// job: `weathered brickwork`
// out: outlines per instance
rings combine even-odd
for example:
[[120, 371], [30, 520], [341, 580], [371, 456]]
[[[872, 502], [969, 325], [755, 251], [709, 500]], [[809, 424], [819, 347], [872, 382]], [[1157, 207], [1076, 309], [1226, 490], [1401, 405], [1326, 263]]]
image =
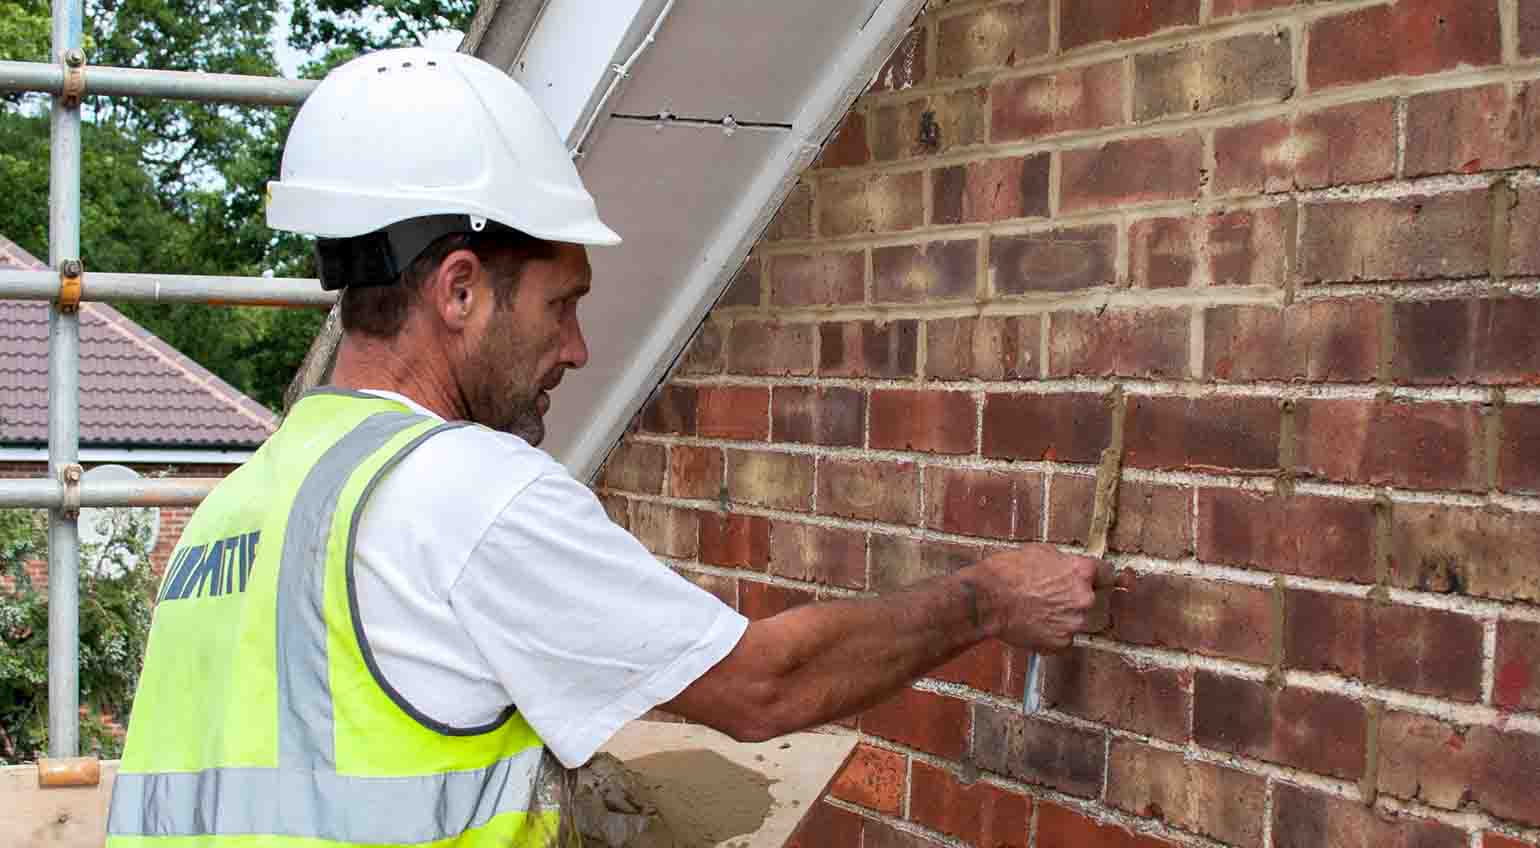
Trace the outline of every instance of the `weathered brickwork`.
[[983, 644], [853, 722], [862, 745], [791, 845], [872, 847], [1135, 846], [1535, 848], [1540, 845], [1540, 60], [1540, 0], [934, 0], [794, 190], [673, 375], [633, 425], [599, 481], [606, 506], [673, 567], [754, 618], [810, 601], [894, 590], [1024, 541], [1087, 544], [1097, 461], [1121, 429], [1124, 467], [1110, 557], [1138, 581], [1112, 603], [1110, 629], [1049, 662], [1043, 713], [1021, 715], [1025, 651]]

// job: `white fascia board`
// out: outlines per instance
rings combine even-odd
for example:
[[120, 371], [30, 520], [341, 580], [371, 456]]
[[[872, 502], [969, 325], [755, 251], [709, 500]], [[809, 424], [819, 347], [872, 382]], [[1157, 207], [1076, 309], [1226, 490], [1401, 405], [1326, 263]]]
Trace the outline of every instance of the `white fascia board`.
[[608, 88], [613, 67], [623, 59], [623, 48], [640, 40], [665, 5], [665, 0], [548, 0], [509, 73], [525, 87], [571, 146]]
[[[597, 409], [593, 410], [573, 440], [555, 456], [579, 479], [591, 481], [623, 433], [625, 427], [672, 367], [678, 355], [715, 302], [801, 174], [810, 165], [831, 132], [905, 34], [924, 0], [882, 0], [862, 27], [837, 52], [808, 98], [804, 102], [761, 171], [743, 175], [745, 186], [740, 200], [713, 233], [705, 238], [688, 277], [680, 281], [665, 319], [657, 322]], [[557, 5], [573, 6], [554, 0], [545, 12], [549, 17]], [[601, 137], [590, 144], [596, 147], [604, 142]], [[720, 132], [720, 128], [701, 128], [707, 132]]]
[[[79, 461], [84, 464], [91, 463], [105, 463], [170, 464], [175, 465], [200, 464], [239, 465], [253, 457], [254, 450], [182, 449], [148, 448], [98, 448], [84, 447], [79, 450]], [[48, 452], [46, 447], [28, 447], [0, 446], [0, 462], [48, 462]]]

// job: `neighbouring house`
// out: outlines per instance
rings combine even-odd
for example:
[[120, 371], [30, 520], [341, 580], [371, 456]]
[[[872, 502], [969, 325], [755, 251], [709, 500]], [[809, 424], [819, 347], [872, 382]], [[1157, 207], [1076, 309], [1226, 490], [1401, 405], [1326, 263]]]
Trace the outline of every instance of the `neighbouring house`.
[[[108, 463], [127, 466], [146, 476], [222, 477], [244, 462], [278, 425], [276, 416], [106, 304], [83, 303], [80, 312], [80, 462], [85, 469]], [[44, 477], [48, 475], [48, 303], [33, 301], [0, 301], [0, 478]], [[157, 570], [162, 569], [192, 508], [164, 507], [160, 511], [160, 534], [151, 558]], [[37, 269], [47, 266], [5, 238], [0, 238], [0, 267]], [[30, 567], [37, 585], [46, 585], [46, 562]]]
[[790, 195], [669, 376], [608, 457], [596, 483], [611, 513], [670, 565], [755, 619], [815, 600], [890, 591], [1026, 540], [1085, 545], [1103, 448], [1121, 449], [1123, 472], [1111, 556], [1139, 582], [1114, 604], [1111, 630], [1050, 661], [1044, 713], [1022, 716], [1024, 652], [996, 642], [969, 652], [855, 722], [863, 742], [793, 844], [874, 848], [1136, 846], [1520, 848], [1540, 844], [1540, 251], [1540, 3], [1533, 0], [1249, 0], [932, 2]]

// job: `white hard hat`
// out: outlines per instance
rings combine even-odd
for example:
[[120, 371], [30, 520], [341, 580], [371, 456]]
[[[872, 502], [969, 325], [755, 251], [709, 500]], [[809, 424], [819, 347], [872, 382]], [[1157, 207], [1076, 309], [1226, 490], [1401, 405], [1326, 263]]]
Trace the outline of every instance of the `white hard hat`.
[[481, 230], [488, 220], [543, 240], [599, 245], [619, 244], [620, 237], [602, 222], [554, 125], [519, 83], [494, 67], [464, 53], [404, 47], [365, 55], [334, 69], [305, 101], [289, 134], [278, 181], [268, 183], [267, 221], [272, 228], [336, 239], [362, 236], [412, 219], [466, 215], [470, 229]]

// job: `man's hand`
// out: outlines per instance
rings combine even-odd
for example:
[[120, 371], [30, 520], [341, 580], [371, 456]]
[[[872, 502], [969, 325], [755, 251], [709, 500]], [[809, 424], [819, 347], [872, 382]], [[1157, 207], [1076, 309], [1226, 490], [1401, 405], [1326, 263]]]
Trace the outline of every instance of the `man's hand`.
[[1112, 584], [1112, 567], [1102, 560], [1061, 552], [1051, 545], [1031, 544], [1018, 549], [999, 553], [971, 567], [980, 575], [992, 631], [1003, 641], [1043, 653], [1052, 653], [1069, 647], [1075, 634], [1084, 631], [1088, 613], [1095, 600], [1095, 588]]

